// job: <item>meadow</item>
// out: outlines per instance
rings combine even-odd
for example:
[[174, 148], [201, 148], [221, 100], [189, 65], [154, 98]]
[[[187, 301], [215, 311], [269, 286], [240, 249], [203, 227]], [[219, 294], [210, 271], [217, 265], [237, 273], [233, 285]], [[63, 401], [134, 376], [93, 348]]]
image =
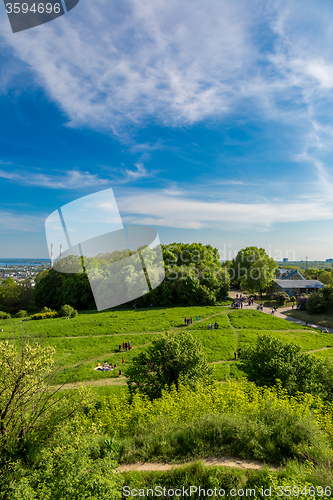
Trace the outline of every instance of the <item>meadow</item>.
[[[159, 309], [116, 310], [104, 312], [82, 312], [76, 317], [70, 320], [59, 318], [35, 321], [24, 321], [20, 319], [0, 320], [1, 340], [15, 337], [15, 341], [19, 343], [22, 335], [39, 340], [55, 349], [55, 358], [59, 366], [59, 374], [55, 383], [66, 383], [61, 391], [65, 396], [68, 390], [75, 390], [79, 384], [92, 385], [92, 390], [86, 388], [92, 395], [91, 406], [67, 424], [78, 444], [85, 443], [86, 435], [97, 440], [92, 449], [97, 458], [102, 458], [108, 450], [115, 454], [115, 460], [119, 463], [155, 462], [184, 463], [184, 467], [177, 467], [168, 472], [132, 472], [123, 474], [123, 482], [133, 488], [150, 488], [155, 486], [196, 484], [223, 487], [256, 487], [282, 485], [303, 488], [313, 485], [326, 487], [332, 483], [331, 463], [333, 459], [333, 430], [332, 407], [315, 396], [299, 394], [295, 397], [290, 396], [280, 387], [260, 388], [245, 380], [234, 353], [254, 344], [258, 334], [270, 335], [284, 342], [294, 342], [313, 355], [333, 359], [333, 336], [252, 309], [234, 310], [229, 307], [217, 306], [213, 307], [183, 307]], [[129, 402], [126, 381], [126, 371], [135, 356], [150, 345], [161, 332], [188, 330], [201, 342], [209, 363], [214, 367], [213, 377], [217, 383], [200, 387], [195, 392], [183, 386], [177, 391], [164, 392], [162, 398], [151, 401], [138, 394]], [[211, 456], [219, 457], [228, 456], [261, 461], [263, 469], [255, 471], [236, 470], [224, 467], [204, 467], [198, 460]], [[116, 370], [100, 372], [95, 370], [97, 364], [105, 361], [118, 365]], [[132, 346], [131, 350], [119, 352], [119, 345], [129, 341]], [[281, 469], [273, 472], [263, 464], [281, 465]], [[193, 317], [193, 324], [185, 326], [184, 318]], [[279, 498], [278, 492], [272, 491], [271, 499]], [[209, 329], [209, 324], [219, 324], [218, 329]], [[54, 447], [56, 451], [60, 449], [57, 437]], [[123, 375], [119, 378], [119, 368], [123, 369]], [[322, 498], [319, 492], [312, 498]], [[29, 481], [35, 481], [33, 474]]]
[[[133, 358], [141, 351], [146, 349], [161, 332], [188, 330], [201, 342], [209, 362], [214, 368], [214, 379], [221, 381], [241, 378], [243, 374], [239, 369], [233, 353], [239, 349], [243, 350], [255, 342], [258, 334], [267, 334], [286, 342], [293, 342], [301, 346], [303, 351], [315, 351], [314, 354], [333, 358], [333, 339], [331, 334], [327, 334], [254, 310], [233, 310], [228, 307], [218, 306], [210, 307], [184, 307], [126, 310], [115, 310], [103, 312], [81, 312], [76, 318], [68, 319], [58, 318], [35, 321], [25, 321], [21, 319], [0, 320], [1, 340], [16, 337], [18, 342], [22, 334], [37, 339], [43, 339], [43, 344], [54, 347], [56, 354], [56, 360], [60, 368], [57, 383], [95, 382], [100, 390], [104, 383], [106, 393], [112, 392], [115, 383], [115, 390], [119, 392], [119, 384], [126, 388], [126, 371]], [[117, 366], [115, 370], [102, 372], [94, 370], [98, 363], [102, 364], [104, 360]], [[122, 350], [122, 342], [130, 342], [133, 349], [126, 351]], [[185, 319], [190, 317], [194, 320], [190, 326], [185, 326]], [[218, 329], [209, 329], [209, 324], [218, 323]], [[119, 367], [124, 373], [119, 381]]]

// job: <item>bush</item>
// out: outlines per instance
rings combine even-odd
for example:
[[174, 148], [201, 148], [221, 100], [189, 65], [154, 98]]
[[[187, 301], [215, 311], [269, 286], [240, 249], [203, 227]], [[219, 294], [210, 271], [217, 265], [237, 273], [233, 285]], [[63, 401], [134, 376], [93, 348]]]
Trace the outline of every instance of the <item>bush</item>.
[[251, 383], [234, 383], [216, 384], [209, 387], [199, 385], [195, 391], [181, 384], [178, 390], [163, 391], [162, 397], [151, 401], [140, 394], [135, 395], [130, 405], [126, 393], [119, 396], [113, 395], [102, 399], [99, 406], [92, 409], [90, 415], [95, 423], [101, 426], [101, 430], [111, 436], [115, 436], [120, 445], [120, 461], [126, 463], [157, 460], [175, 460], [200, 457], [215, 454], [219, 457], [223, 454], [272, 461], [282, 461], [286, 458], [296, 457], [303, 460], [312, 457], [323, 458], [332, 456], [327, 435], [333, 437], [333, 427], [331, 405], [325, 406], [320, 399], [310, 395], [298, 393], [296, 397], [288, 396], [283, 388], [259, 388]]
[[8, 313], [1, 311], [0, 312], [0, 319], [10, 319], [11, 317], [12, 316]]
[[62, 317], [68, 317], [72, 318], [77, 316], [78, 314], [77, 310], [75, 309], [71, 306], [67, 304], [66, 304], [62, 306], [59, 312], [59, 316]]
[[285, 302], [290, 300], [290, 299], [287, 293], [283, 292], [279, 292], [275, 294], [274, 293], [274, 298], [279, 306], [283, 306], [285, 303]]
[[74, 436], [68, 435], [67, 439], [61, 440], [57, 444], [43, 449], [33, 457], [33, 463], [29, 462], [29, 467], [22, 461], [13, 462], [8, 466], [0, 471], [0, 499], [25, 500], [55, 499], [59, 500], [108, 499], [112, 500], [121, 499], [121, 489], [123, 481], [122, 475], [114, 473], [117, 465], [112, 451], [106, 450], [99, 436]]
[[308, 301], [308, 296], [306, 294], [302, 294], [299, 298], [298, 296], [297, 302], [300, 310], [304, 310], [306, 309], [307, 299]]
[[26, 310], [22, 310], [22, 309], [18, 311], [15, 316], [17, 318], [23, 318], [27, 316], [28, 314]]
[[330, 287], [324, 287], [316, 292], [311, 294], [308, 299], [305, 306], [306, 310], [312, 314], [324, 314], [330, 312], [333, 308], [333, 289]]
[[129, 390], [132, 395], [139, 391], [147, 395], [150, 399], [159, 398], [162, 392], [165, 387], [171, 388], [173, 385], [178, 389], [180, 381], [194, 388], [198, 382], [209, 381], [213, 371], [212, 367], [209, 366], [201, 344], [197, 339], [188, 332], [172, 332], [161, 335], [158, 339], [152, 341], [152, 345], [146, 352], [142, 352], [134, 359], [127, 372], [128, 379], [127, 382]]
[[30, 316], [31, 319], [34, 320], [48, 319], [58, 317], [58, 313], [55, 311], [52, 311], [48, 312], [43, 312], [35, 314]]

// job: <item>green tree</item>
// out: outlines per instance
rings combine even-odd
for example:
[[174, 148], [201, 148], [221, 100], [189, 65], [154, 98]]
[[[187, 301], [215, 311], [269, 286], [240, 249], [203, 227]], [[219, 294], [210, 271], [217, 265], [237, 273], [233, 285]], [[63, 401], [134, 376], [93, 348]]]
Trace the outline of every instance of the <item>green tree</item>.
[[285, 343], [275, 338], [265, 335], [259, 335], [255, 346], [247, 349], [242, 356], [240, 364], [241, 369], [245, 372], [249, 380], [261, 386], [270, 386], [275, 385], [278, 378], [290, 394], [294, 394], [298, 391], [316, 393], [320, 393], [321, 389], [318, 374], [318, 363], [315, 357], [301, 352], [300, 346], [290, 343]]
[[274, 259], [269, 257], [263, 248], [251, 247], [246, 247], [238, 252], [237, 256], [233, 259], [231, 267], [229, 269], [230, 277], [232, 282], [239, 287], [254, 292], [258, 292], [262, 294], [265, 288], [269, 286], [271, 282], [275, 279], [275, 271], [278, 266]]
[[57, 388], [52, 389], [50, 385], [56, 374], [55, 364], [53, 359], [54, 349], [49, 346], [43, 347], [38, 341], [33, 345], [23, 338], [20, 348], [15, 342], [5, 341], [0, 343], [0, 453], [13, 453], [18, 450], [23, 453], [27, 446], [34, 446], [34, 443], [41, 443], [50, 436], [60, 421], [66, 419], [85, 403], [85, 398], [75, 393], [61, 394]]
[[134, 358], [133, 362], [127, 372], [127, 382], [130, 393], [132, 394], [139, 391], [145, 394], [151, 399], [160, 397], [164, 388], [169, 388], [174, 384], [178, 390], [178, 385], [181, 379], [183, 384], [188, 385], [194, 388], [199, 381], [209, 381], [213, 370], [208, 364], [200, 342], [196, 339], [188, 332], [173, 332], [164, 334], [152, 342], [152, 346]]
[[8, 311], [13, 311], [19, 309], [20, 303], [20, 287], [13, 278], [7, 278], [2, 281], [3, 299], [2, 297], [4, 308]]

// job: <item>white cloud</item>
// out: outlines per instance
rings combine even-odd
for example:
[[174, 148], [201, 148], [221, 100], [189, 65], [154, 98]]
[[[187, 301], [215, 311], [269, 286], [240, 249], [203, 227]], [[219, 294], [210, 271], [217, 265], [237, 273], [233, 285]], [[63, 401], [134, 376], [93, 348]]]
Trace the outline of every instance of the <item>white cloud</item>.
[[[36, 84], [42, 86], [68, 117], [70, 125], [74, 127], [85, 126], [115, 133], [121, 136], [133, 126], [144, 126], [149, 123], [165, 126], [187, 126], [208, 119], [222, 119], [231, 112], [244, 117], [274, 120], [293, 128], [297, 141], [298, 151], [291, 151], [290, 156], [304, 154], [307, 162], [313, 158], [313, 170], [320, 181], [329, 179], [327, 160], [321, 157], [324, 151], [331, 156], [333, 132], [327, 125], [333, 112], [333, 32], [331, 28], [332, 10], [329, 3], [319, 4], [313, 0], [270, 1], [258, 0], [251, 2], [240, 0], [232, 3], [225, 0], [159, 0], [126, 0], [116, 3], [105, 0], [81, 1], [75, 11], [47, 25], [13, 35], [3, 30], [3, 36], [15, 54], [23, 63], [23, 71], [29, 66], [34, 73]], [[125, 178], [135, 180], [146, 176], [146, 170], [126, 170]], [[141, 145], [146, 155], [161, 145]], [[9, 22], [4, 17], [3, 26]], [[318, 160], [323, 168], [318, 169]]]
[[149, 191], [145, 190], [140, 193], [129, 194], [117, 197], [118, 206], [124, 221], [128, 223], [195, 229], [210, 228], [230, 229], [238, 231], [244, 228], [260, 230], [270, 230], [277, 224], [294, 222], [328, 220], [333, 220], [333, 205], [319, 199], [314, 201], [296, 201], [289, 203], [280, 202], [272, 203], [230, 203], [223, 201], [206, 201], [169, 195], [164, 191]]
[[147, 171], [147, 170], [143, 165], [142, 163], [137, 163], [133, 166], [135, 166], [136, 170], [125, 169], [123, 172], [125, 179], [126, 180], [133, 181], [137, 180], [141, 178], [145, 178], [149, 177], [153, 174], [152, 173]]
[[159, 123], [170, 125], [190, 124], [210, 116], [223, 115], [229, 111], [241, 84], [246, 84], [257, 56], [257, 50], [251, 41], [250, 30], [255, 18], [255, 8], [247, 9], [245, 0], [233, 7], [225, 0], [214, 1], [188, 0], [181, 2], [174, 0], [148, 1], [126, 0], [116, 7], [107, 0], [96, 0], [92, 3], [81, 1], [75, 12], [49, 24], [46, 29], [42, 27], [5, 37], [17, 56], [34, 70], [37, 82], [42, 85], [68, 116], [73, 126], [82, 124], [116, 131], [125, 123], [142, 123], [148, 118], [156, 118]]
[[96, 175], [88, 172], [82, 172], [75, 170], [68, 171], [58, 175], [49, 175], [41, 173], [23, 172], [10, 172], [0, 169], [0, 178], [8, 179], [20, 184], [26, 185], [37, 186], [54, 189], [76, 189], [84, 187], [99, 186], [109, 184], [109, 180], [100, 178]]

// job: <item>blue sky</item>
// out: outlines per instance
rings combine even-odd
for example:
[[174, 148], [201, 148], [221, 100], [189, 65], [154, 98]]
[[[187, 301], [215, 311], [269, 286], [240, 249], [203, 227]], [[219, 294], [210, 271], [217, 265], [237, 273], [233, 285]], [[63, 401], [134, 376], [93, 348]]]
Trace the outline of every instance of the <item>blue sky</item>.
[[176, 241], [209, 243], [220, 249], [222, 258], [232, 257], [242, 247], [252, 245], [264, 247], [274, 258], [323, 259], [333, 257], [333, 199], [332, 195], [333, 111], [333, 4], [328, 1], [278, 1], [156, 0], [82, 0], [70, 13], [45, 25], [15, 34], [11, 33], [3, 4], [0, 11], [0, 257], [48, 257], [43, 221], [57, 208], [78, 198], [103, 189], [113, 188], [124, 223], [149, 225], [157, 228], [162, 244]]

